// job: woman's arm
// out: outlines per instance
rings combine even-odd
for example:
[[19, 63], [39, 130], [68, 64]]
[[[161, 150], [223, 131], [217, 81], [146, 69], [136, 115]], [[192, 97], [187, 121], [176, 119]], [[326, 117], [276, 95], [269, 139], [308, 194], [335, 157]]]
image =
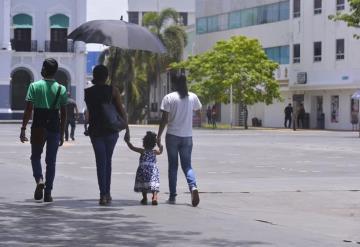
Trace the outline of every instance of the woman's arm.
[[121, 101], [121, 96], [119, 90], [114, 85], [113, 87], [112, 96], [115, 103], [116, 108], [118, 112], [123, 118], [126, 124], [126, 128], [125, 139], [129, 139], [130, 137], [130, 133], [128, 123], [128, 119], [127, 114], [125, 110]]

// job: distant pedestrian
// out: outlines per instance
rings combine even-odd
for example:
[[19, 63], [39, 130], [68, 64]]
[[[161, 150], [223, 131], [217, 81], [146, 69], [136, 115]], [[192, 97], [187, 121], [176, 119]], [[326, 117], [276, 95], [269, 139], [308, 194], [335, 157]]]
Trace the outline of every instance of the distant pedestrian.
[[[40, 200], [44, 198], [44, 202], [52, 202], [53, 200], [51, 193], [53, 188], [53, 184], [55, 176], [56, 159], [58, 147], [62, 145], [64, 140], [64, 133], [66, 117], [66, 105], [67, 101], [66, 88], [55, 81], [54, 77], [58, 69], [58, 64], [56, 60], [52, 58], [47, 58], [43, 63], [41, 73], [43, 79], [30, 84], [26, 98], [26, 105], [21, 130], [20, 139], [23, 143], [27, 141], [25, 129], [33, 111], [33, 117], [30, 140], [31, 144], [31, 161], [33, 173], [36, 184], [34, 195], [34, 200]], [[41, 162], [41, 155], [46, 142], [46, 155], [45, 159], [46, 165], [45, 184]]]
[[293, 109], [291, 103], [289, 103], [288, 106], [286, 106], [284, 110], [285, 116], [284, 127], [287, 128], [291, 128], [292, 119]]
[[212, 124], [212, 111], [211, 106], [208, 106], [206, 113], [207, 118], [209, 126], [210, 125]]
[[89, 122], [89, 116], [87, 108], [84, 108], [83, 112], [84, 124], [84, 134], [85, 136], [89, 136], [88, 128]]
[[168, 125], [165, 139], [168, 158], [168, 168], [169, 186], [170, 194], [168, 202], [170, 204], [175, 204], [177, 194], [176, 191], [177, 181], [178, 161], [180, 156], [181, 167], [185, 175], [191, 196], [191, 201], [194, 208], [198, 205], [200, 200], [194, 172], [192, 168], [191, 157], [193, 144], [192, 137], [193, 111], [200, 115], [202, 106], [198, 98], [194, 93], [188, 92], [187, 84], [185, 75], [177, 75], [172, 78], [172, 86], [175, 91], [165, 96], [164, 97], [161, 104], [162, 117], [159, 126], [157, 141], [158, 146], [161, 147], [161, 137], [166, 125]]
[[304, 128], [305, 111], [303, 104], [300, 104], [300, 105], [297, 111], [297, 124], [298, 128]]
[[[93, 82], [94, 86], [85, 89], [85, 100], [89, 116], [89, 127], [88, 131], [95, 155], [98, 183], [100, 194], [99, 204], [103, 206], [111, 203], [112, 199], [110, 191], [111, 185], [112, 159], [113, 151], [118, 140], [119, 134], [116, 130], [106, 128], [103, 115], [102, 105], [111, 102], [115, 106], [117, 111], [123, 118], [127, 124], [127, 115], [121, 102], [121, 96], [119, 90], [115, 87], [105, 84], [108, 77], [108, 71], [106, 67], [102, 65], [97, 65], [93, 70]], [[129, 138], [129, 129], [127, 125], [125, 137]]]
[[216, 109], [216, 105], [213, 105], [211, 112], [211, 115], [213, 128], [216, 128], [217, 127], [216, 123], [217, 113]]
[[142, 193], [143, 197], [140, 204], [146, 205], [148, 200], [147, 199], [147, 194], [152, 192], [152, 205], [158, 205], [158, 200], [157, 196], [159, 191], [160, 182], [159, 175], [159, 170], [157, 166], [156, 155], [162, 154], [163, 150], [163, 146], [159, 146], [159, 150], [154, 150], [157, 141], [155, 132], [148, 131], [143, 139], [143, 148], [139, 148], [132, 145], [129, 139], [125, 139], [127, 144], [130, 149], [140, 154], [139, 165], [137, 169], [135, 182], [134, 191]]
[[71, 98], [71, 95], [69, 91], [68, 93], [68, 98], [66, 107], [67, 111], [67, 118], [65, 132], [65, 141], [68, 141], [69, 137], [69, 126], [71, 127], [70, 136], [70, 137], [74, 142], [75, 138], [74, 134], [75, 134], [76, 121], [78, 118], [79, 111], [75, 100]]

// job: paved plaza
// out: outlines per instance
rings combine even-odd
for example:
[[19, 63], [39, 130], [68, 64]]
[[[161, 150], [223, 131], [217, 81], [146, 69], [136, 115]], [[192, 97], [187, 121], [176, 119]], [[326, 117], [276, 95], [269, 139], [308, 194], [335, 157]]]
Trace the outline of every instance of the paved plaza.
[[[83, 126], [77, 125], [76, 141], [66, 143], [59, 151], [53, 195], [55, 203], [35, 203], [32, 197], [35, 186], [31, 170], [29, 144], [21, 144], [18, 137], [20, 124], [0, 124], [0, 246], [194, 246], [253, 247], [257, 246], [304, 247], [360, 246], [360, 139], [355, 132], [312, 131], [276, 129], [272, 130], [226, 130], [194, 129], [193, 165], [198, 179], [201, 201], [197, 208], [192, 207], [183, 174], [179, 169], [177, 205], [169, 205], [165, 203], [168, 196], [167, 163], [166, 151], [157, 158], [161, 175], [161, 191], [158, 206], [143, 206], [139, 203], [141, 196], [133, 192], [135, 172], [138, 164], [138, 155], [128, 149], [121, 136], [116, 148], [113, 160], [112, 192], [113, 202], [111, 206], [103, 207], [98, 206], [98, 191], [94, 156], [89, 139], [82, 135]], [[134, 145], [141, 145], [141, 139], [147, 130], [157, 130], [156, 126], [131, 126], [131, 139]]]

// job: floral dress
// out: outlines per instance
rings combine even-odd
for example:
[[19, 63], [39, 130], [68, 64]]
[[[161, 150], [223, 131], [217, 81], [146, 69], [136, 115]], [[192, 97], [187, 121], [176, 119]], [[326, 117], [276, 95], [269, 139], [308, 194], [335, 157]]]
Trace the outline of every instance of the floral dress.
[[139, 161], [139, 166], [137, 170], [136, 175], [134, 190], [136, 192], [147, 192], [145, 193], [159, 192], [159, 187], [160, 183], [159, 176], [159, 172], [158, 168], [156, 164], [156, 155], [154, 150], [145, 150], [143, 154], [141, 154]]

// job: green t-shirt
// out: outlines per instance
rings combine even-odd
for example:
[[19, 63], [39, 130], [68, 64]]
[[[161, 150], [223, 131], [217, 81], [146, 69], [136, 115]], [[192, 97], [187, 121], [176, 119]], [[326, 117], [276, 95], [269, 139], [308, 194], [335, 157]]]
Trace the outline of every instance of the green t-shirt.
[[59, 85], [61, 88], [60, 94], [56, 104], [55, 109], [59, 109], [61, 105], [62, 106], [67, 104], [67, 97], [66, 88], [62, 85], [55, 81], [49, 80], [40, 80], [30, 84], [29, 88], [27, 93], [26, 100], [32, 102], [35, 108], [51, 109], [56, 96]]

